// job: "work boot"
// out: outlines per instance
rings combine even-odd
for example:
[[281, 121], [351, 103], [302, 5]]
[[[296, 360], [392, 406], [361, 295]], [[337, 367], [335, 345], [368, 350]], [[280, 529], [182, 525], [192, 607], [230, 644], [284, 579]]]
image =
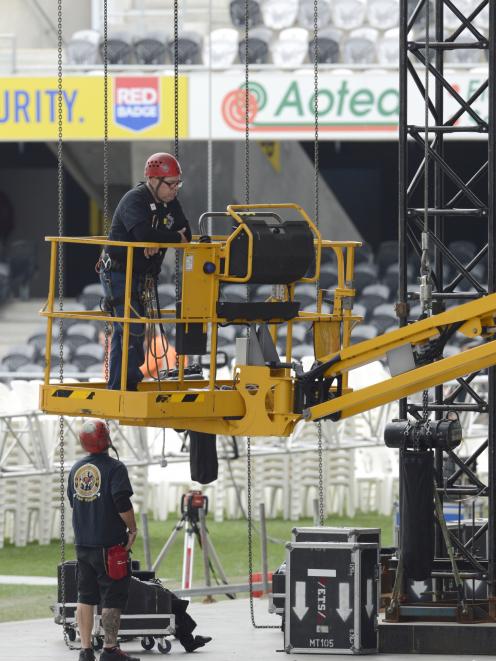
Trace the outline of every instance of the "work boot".
[[120, 649], [119, 647], [116, 647], [111, 650], [104, 649], [100, 656], [100, 661], [140, 661], [140, 659], [136, 657], [131, 656]]
[[82, 648], [80, 652], [79, 657], [79, 661], [96, 661], [95, 658], [94, 652], [92, 648]]
[[212, 637], [208, 637], [197, 635], [195, 637], [191, 636], [191, 639], [186, 641], [184, 639], [180, 641], [184, 648], [186, 652], [192, 653], [197, 649], [202, 647], [212, 640]]

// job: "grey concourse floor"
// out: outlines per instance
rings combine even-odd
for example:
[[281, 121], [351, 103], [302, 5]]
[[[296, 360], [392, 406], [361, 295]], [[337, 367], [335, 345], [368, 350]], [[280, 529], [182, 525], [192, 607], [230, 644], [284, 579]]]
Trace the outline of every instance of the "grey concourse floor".
[[[213, 636], [212, 642], [194, 654], [199, 661], [268, 661], [309, 658], [308, 655], [287, 655], [282, 651], [283, 640], [281, 630], [256, 630], [251, 627], [248, 599], [239, 599], [235, 601], [223, 601], [207, 605], [197, 603], [190, 605], [190, 611], [199, 624], [196, 633]], [[54, 624], [53, 620], [45, 619], [0, 624], [0, 659], [5, 661], [69, 661], [78, 659], [78, 652], [68, 650], [64, 644], [60, 626]], [[380, 655], [381, 661], [412, 661], [417, 658], [426, 661], [481, 661], [492, 658], [488, 656], [456, 655], [411, 655], [386, 654]], [[255, 613], [257, 624], [279, 624], [279, 616], [267, 614], [267, 601], [255, 599]], [[136, 654], [142, 661], [152, 658], [171, 658], [170, 655], [162, 655], [155, 649], [147, 652], [142, 649], [139, 640], [122, 646], [126, 651]], [[183, 648], [174, 640], [171, 655], [185, 658]], [[332, 659], [350, 659], [350, 655], [318, 655], [316, 659], [326, 657]]]

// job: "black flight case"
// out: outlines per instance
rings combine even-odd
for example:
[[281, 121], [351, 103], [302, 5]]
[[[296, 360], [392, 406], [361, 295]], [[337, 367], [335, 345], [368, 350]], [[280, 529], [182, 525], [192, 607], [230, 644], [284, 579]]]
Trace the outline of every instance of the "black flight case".
[[379, 607], [379, 580], [378, 545], [365, 543], [325, 542], [291, 542], [287, 544], [284, 644], [286, 653], [335, 654], [373, 654], [378, 652], [377, 618]]

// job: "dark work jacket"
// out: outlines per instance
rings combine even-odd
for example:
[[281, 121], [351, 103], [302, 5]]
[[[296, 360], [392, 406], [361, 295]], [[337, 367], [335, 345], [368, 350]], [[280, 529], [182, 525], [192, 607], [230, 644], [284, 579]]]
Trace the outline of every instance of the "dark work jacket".
[[[191, 241], [191, 230], [187, 219], [177, 198], [169, 203], [156, 202], [145, 183], [140, 183], [124, 195], [117, 206], [113, 217], [109, 236], [111, 240], [131, 242], [136, 241], [142, 242], [146, 241], [160, 243], [181, 243], [181, 236], [179, 230], [186, 228], [186, 237]], [[134, 260], [133, 273], [138, 274], [158, 274], [166, 251], [162, 249], [155, 255], [149, 258], [144, 257], [144, 248], [134, 249]], [[111, 258], [124, 267], [126, 263], [126, 247], [108, 246], [107, 251]]]
[[108, 547], [127, 542], [126, 526], [119, 514], [113, 499], [117, 494], [121, 496], [126, 494], [130, 497], [133, 493], [126, 466], [121, 462], [111, 457], [106, 453], [88, 455], [75, 463], [70, 472], [67, 490], [68, 499], [73, 510], [73, 523], [76, 545], [92, 547]]

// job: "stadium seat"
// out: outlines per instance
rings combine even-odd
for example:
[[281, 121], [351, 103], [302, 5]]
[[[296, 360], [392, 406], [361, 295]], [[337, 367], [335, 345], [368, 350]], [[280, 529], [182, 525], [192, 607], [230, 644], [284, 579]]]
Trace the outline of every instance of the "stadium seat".
[[203, 61], [205, 65], [209, 65], [213, 68], [226, 68], [232, 65], [236, 58], [238, 53], [238, 31], [232, 28], [219, 28], [211, 32], [209, 37], [204, 42]]
[[291, 68], [300, 66], [306, 57], [308, 45], [308, 32], [303, 28], [294, 27], [285, 29], [280, 32], [278, 40], [273, 43], [271, 51], [273, 63], [277, 66], [283, 68], [287, 67]]
[[100, 283], [93, 283], [85, 286], [82, 292], [78, 298], [79, 302], [84, 306], [86, 310], [91, 310], [95, 308], [100, 307], [101, 301], [104, 296], [104, 292], [103, 287]]
[[[50, 362], [52, 368], [60, 366], [60, 358], [61, 348], [58, 342], [53, 342], [51, 348]], [[69, 346], [64, 345], [62, 348], [62, 359], [64, 363], [69, 362], [72, 352]], [[46, 352], [46, 346], [43, 346], [40, 353], [40, 357], [38, 362], [44, 364], [45, 360]]]
[[338, 276], [337, 269], [333, 268], [325, 269], [321, 267], [320, 280], [320, 284], [321, 288], [326, 289], [331, 289], [336, 287], [338, 283]]
[[366, 12], [366, 0], [334, 0], [331, 4], [331, 11], [332, 23], [335, 27], [346, 30], [352, 30], [359, 27], [364, 23]]
[[72, 362], [80, 371], [85, 371], [89, 368], [102, 363], [104, 358], [104, 347], [96, 343], [89, 343], [81, 346], [76, 349]]
[[93, 325], [86, 323], [78, 323], [71, 326], [67, 329], [65, 342], [75, 350], [81, 345], [97, 341], [97, 329]]
[[23, 374], [30, 375], [43, 376], [44, 370], [42, 365], [34, 363], [27, 363], [17, 368], [16, 374]]
[[380, 30], [386, 30], [395, 27], [399, 25], [399, 0], [368, 0], [367, 6], [366, 17], [369, 25]]
[[353, 344], [371, 339], [377, 336], [378, 332], [377, 328], [375, 326], [368, 324], [358, 324], [352, 331], [350, 340], [352, 345]]
[[[40, 351], [45, 346], [46, 342], [46, 323], [38, 327], [28, 338], [28, 343], [32, 345]], [[52, 341], [58, 340], [59, 336], [60, 328], [58, 324], [54, 323], [52, 327]]]
[[343, 61], [348, 64], [369, 64], [374, 63], [377, 59], [377, 50], [378, 32], [375, 28], [363, 27], [351, 31], [348, 36], [343, 41]]
[[74, 65], [92, 65], [97, 63], [99, 59], [99, 49], [100, 35], [96, 30], [86, 29], [74, 32], [70, 39], [65, 47], [66, 63]]
[[385, 303], [376, 307], [369, 322], [378, 329], [378, 333], [383, 333], [388, 328], [396, 324], [397, 322], [397, 318], [394, 311], [393, 305], [390, 303]]
[[[399, 280], [399, 263], [393, 263], [388, 266], [385, 275], [384, 273], [381, 279], [381, 282], [388, 287], [392, 292], [396, 292], [398, 288]], [[415, 278], [413, 266], [409, 263], [407, 265], [407, 282], [410, 284], [414, 282]]]
[[[201, 64], [202, 44], [203, 38], [200, 33], [193, 31], [186, 31], [180, 34], [177, 47], [178, 49], [178, 65], [190, 65]], [[174, 56], [175, 48], [174, 39], [172, 38], [168, 40], [167, 47], [167, 51], [171, 62], [174, 62]]]
[[[250, 30], [248, 38], [248, 64], [264, 64], [268, 62], [269, 58], [269, 45], [272, 40], [272, 33], [267, 27], [258, 27]], [[243, 37], [239, 42], [238, 51], [240, 63], [245, 64], [245, 40]]]
[[[234, 27], [239, 28], [245, 28], [245, 0], [232, 0], [229, 7], [231, 20]], [[251, 28], [260, 25], [262, 22], [262, 15], [260, 7], [260, 3], [256, 0], [248, 0], [248, 27]]]
[[366, 308], [362, 304], [358, 302], [354, 302], [353, 307], [353, 315], [355, 316], [359, 316], [365, 318], [367, 312]]
[[372, 311], [377, 306], [388, 301], [390, 297], [390, 289], [385, 284], [375, 283], [367, 286], [361, 291], [360, 303], [365, 306], [368, 311]]
[[[126, 33], [117, 31], [107, 37], [107, 54], [108, 64], [112, 65], [123, 64], [127, 64], [131, 63], [134, 51], [131, 37]], [[103, 62], [104, 58], [104, 41], [101, 39], [99, 46], [100, 56]]]
[[[314, 31], [314, 0], [300, 0], [297, 17], [297, 23], [308, 30]], [[331, 2], [328, 0], [320, 0], [318, 7], [318, 29], [319, 31], [324, 28], [329, 24], [331, 16]]]
[[243, 302], [247, 302], [247, 290], [246, 285], [229, 284], [221, 286], [219, 294], [219, 299], [224, 301]]
[[166, 54], [167, 50], [166, 45], [166, 34], [155, 32], [150, 32], [142, 37], [133, 39], [134, 56], [135, 54], [136, 63], [146, 65], [155, 65], [164, 64], [166, 60]]
[[[319, 31], [318, 42], [318, 62], [322, 64], [333, 64], [339, 62], [340, 58], [340, 44], [342, 37], [342, 32], [336, 28], [328, 27]], [[314, 39], [312, 38], [308, 45], [308, 58], [312, 63], [314, 60]]]
[[399, 28], [392, 28], [384, 32], [383, 36], [378, 41], [377, 48], [378, 62], [381, 64], [399, 65]]
[[37, 351], [36, 347], [32, 344], [27, 344], [25, 345], [19, 345], [11, 347], [3, 357], [1, 367], [2, 370], [11, 371], [15, 372], [21, 367], [29, 363], [34, 363], [36, 359]]
[[373, 250], [370, 244], [364, 241], [363, 241], [361, 246], [355, 251], [355, 264], [366, 262], [371, 264], [374, 260]]
[[264, 24], [269, 28], [275, 30], [280, 30], [291, 27], [294, 23], [298, 12], [298, 0], [263, 0], [261, 7], [262, 15]]
[[357, 292], [361, 292], [365, 287], [378, 281], [378, 272], [377, 265], [372, 263], [362, 263], [356, 265], [354, 271], [354, 279], [353, 283]]

